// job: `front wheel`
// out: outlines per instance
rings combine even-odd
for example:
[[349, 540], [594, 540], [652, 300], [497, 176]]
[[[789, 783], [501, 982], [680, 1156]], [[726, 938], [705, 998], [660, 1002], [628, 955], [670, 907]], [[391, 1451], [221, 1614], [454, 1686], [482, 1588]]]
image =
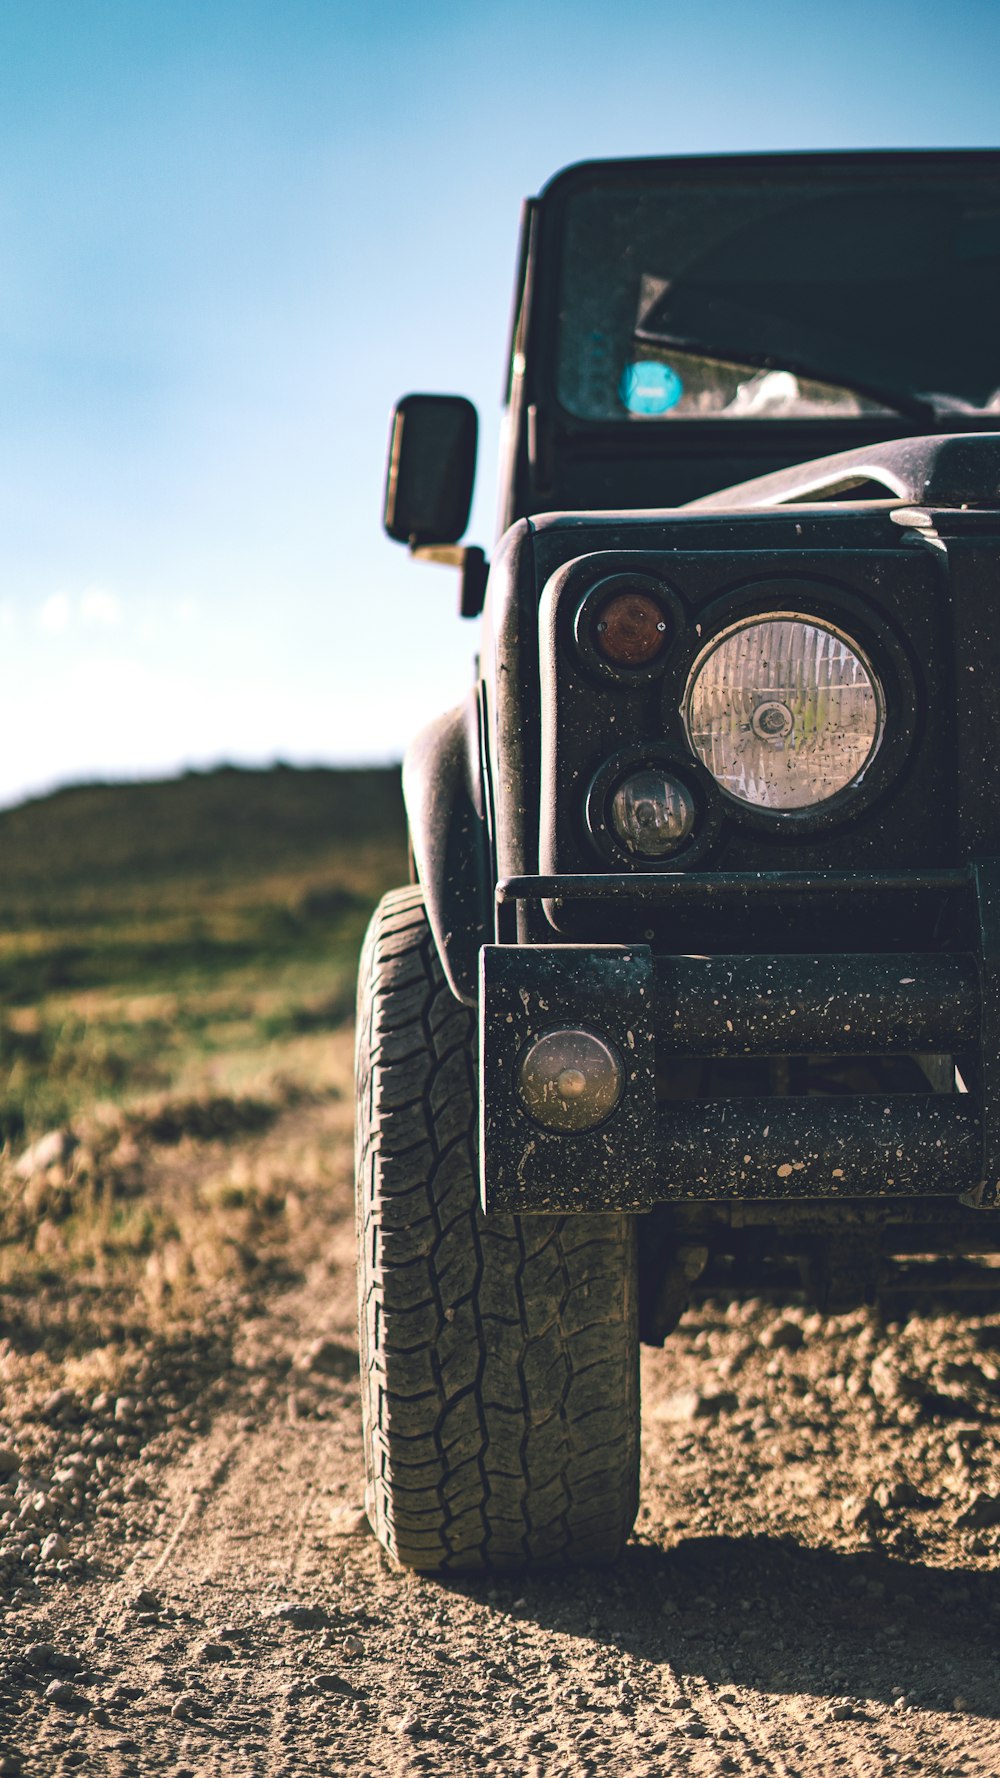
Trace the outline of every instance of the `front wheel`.
[[420, 1569], [476, 1569], [555, 1561], [606, 1562], [622, 1552], [637, 1506], [639, 1438], [635, 1238], [633, 1220], [621, 1214], [485, 1218], [477, 1197], [474, 1027], [470, 1012], [454, 1000], [443, 977], [418, 887], [387, 894], [374, 915], [364, 947], [359, 982], [357, 1054], [357, 1191], [361, 1365], [369, 1516], [382, 1545], [403, 1564]]

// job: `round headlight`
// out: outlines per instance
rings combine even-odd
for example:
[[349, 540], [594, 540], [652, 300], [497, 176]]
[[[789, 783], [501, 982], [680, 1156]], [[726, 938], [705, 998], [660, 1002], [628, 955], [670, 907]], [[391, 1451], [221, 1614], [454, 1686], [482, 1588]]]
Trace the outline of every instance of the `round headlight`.
[[860, 778], [879, 750], [884, 724], [884, 695], [875, 672], [859, 645], [824, 621], [794, 614], [781, 613], [736, 623], [709, 642], [691, 670], [682, 710], [691, 747], [726, 794], [757, 808], [779, 811], [811, 808], [835, 796]]
[[695, 820], [695, 803], [690, 793], [680, 780], [661, 770], [647, 768], [633, 772], [621, 782], [610, 801], [611, 826], [620, 844], [639, 859], [659, 859], [673, 853], [690, 836]]

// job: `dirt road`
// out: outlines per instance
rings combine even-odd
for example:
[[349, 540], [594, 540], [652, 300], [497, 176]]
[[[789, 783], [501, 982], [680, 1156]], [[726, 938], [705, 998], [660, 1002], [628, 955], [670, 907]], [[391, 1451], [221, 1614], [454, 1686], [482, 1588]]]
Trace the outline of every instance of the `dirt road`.
[[270, 1285], [221, 1358], [207, 1338], [182, 1372], [152, 1360], [131, 1398], [97, 1399], [82, 1429], [48, 1401], [44, 1432], [9, 1425], [0, 1454], [0, 1563], [5, 1563], [0, 1681], [0, 1773], [215, 1774], [500, 1774], [511, 1777], [707, 1775], [924, 1774], [993, 1778], [1000, 1769], [1000, 1318], [919, 1317], [886, 1331], [867, 1313], [822, 1322], [799, 1306], [707, 1306], [689, 1315], [665, 1349], [644, 1354], [644, 1491], [635, 1541], [615, 1571], [454, 1583], [393, 1572], [364, 1522], [354, 1316], [348, 1093], [337, 1101], [290, 1110], [272, 1131], [236, 1137], [248, 1166], [266, 1145], [294, 1154], [320, 1142], [333, 1161], [330, 1189], [310, 1198], [294, 1276]]

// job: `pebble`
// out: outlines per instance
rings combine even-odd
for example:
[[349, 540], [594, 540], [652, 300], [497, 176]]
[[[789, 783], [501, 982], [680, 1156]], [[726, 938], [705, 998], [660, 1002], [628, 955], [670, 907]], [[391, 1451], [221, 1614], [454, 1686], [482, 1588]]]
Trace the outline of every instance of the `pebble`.
[[268, 1609], [264, 1614], [267, 1618], [287, 1623], [297, 1629], [312, 1629], [326, 1627], [330, 1621], [328, 1615], [322, 1608], [289, 1601], [284, 1601]]
[[346, 1656], [353, 1658], [361, 1658], [365, 1652], [365, 1645], [359, 1637], [353, 1634], [348, 1634], [343, 1640], [343, 1649]]
[[363, 1506], [350, 1505], [331, 1508], [329, 1527], [332, 1535], [349, 1537], [368, 1533], [370, 1528], [366, 1512]]
[[36, 1174], [65, 1160], [76, 1146], [76, 1139], [69, 1130], [55, 1129], [44, 1134], [19, 1157], [15, 1167], [16, 1175], [23, 1180], [29, 1180]]
[[194, 1693], [188, 1692], [180, 1695], [170, 1709], [171, 1718], [181, 1720], [206, 1716], [211, 1713], [208, 1705]]
[[71, 1711], [86, 1711], [89, 1707], [89, 1700], [80, 1692], [66, 1682], [56, 1679], [50, 1682], [45, 1691], [45, 1697], [57, 1707]]
[[841, 1519], [845, 1526], [854, 1529], [859, 1529], [866, 1526], [873, 1527], [882, 1523], [882, 1511], [873, 1493], [866, 1496], [846, 1496], [841, 1503]]
[[28, 1645], [24, 1652], [24, 1659], [30, 1666], [43, 1670], [56, 1665], [56, 1651], [51, 1643], [39, 1642]]
[[329, 1671], [320, 1671], [313, 1676], [313, 1681], [317, 1688], [324, 1692], [355, 1697], [356, 1692], [351, 1683], [335, 1672]]
[[161, 1608], [161, 1602], [157, 1595], [151, 1591], [144, 1588], [137, 1592], [130, 1601], [130, 1608], [133, 1612], [142, 1613], [158, 1613]]
[[8, 1444], [0, 1444], [0, 1477], [5, 1477], [16, 1474], [20, 1469], [20, 1459], [14, 1447]]
[[222, 1663], [232, 1660], [234, 1656], [234, 1650], [228, 1645], [222, 1642], [208, 1641], [201, 1645], [197, 1652], [198, 1661], [205, 1664]]
[[321, 1337], [314, 1341], [296, 1362], [296, 1368], [306, 1371], [336, 1377], [343, 1376], [345, 1369], [356, 1370], [356, 1362], [340, 1343], [332, 1339]]
[[40, 1552], [41, 1561], [52, 1561], [63, 1560], [69, 1557], [70, 1552], [68, 1544], [59, 1533], [50, 1533], [43, 1541]]
[[666, 1398], [658, 1416], [666, 1420], [685, 1421], [715, 1418], [722, 1414], [734, 1411], [738, 1404], [738, 1396], [729, 1392], [704, 1393], [694, 1389], [683, 1389], [674, 1392]]
[[760, 1337], [760, 1344], [763, 1349], [771, 1351], [782, 1350], [794, 1351], [802, 1347], [804, 1340], [802, 1329], [797, 1322], [786, 1320], [779, 1320], [763, 1330]]
[[958, 1515], [955, 1522], [958, 1527], [980, 1529], [1000, 1525], [1000, 1497], [980, 1490], [972, 1495], [967, 1506]]

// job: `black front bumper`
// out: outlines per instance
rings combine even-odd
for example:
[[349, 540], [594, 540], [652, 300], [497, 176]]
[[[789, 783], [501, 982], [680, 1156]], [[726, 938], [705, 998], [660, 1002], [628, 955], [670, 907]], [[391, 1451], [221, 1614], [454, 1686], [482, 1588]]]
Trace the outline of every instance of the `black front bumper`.
[[[497, 942], [482, 951], [480, 993], [481, 1116], [480, 1147], [484, 1206], [492, 1211], [640, 1210], [668, 1200], [951, 1197], [986, 1208], [1000, 1204], [1000, 861], [988, 859], [957, 870], [889, 873], [660, 873], [639, 877], [525, 877], [506, 881], [497, 888]], [[920, 901], [950, 896], [963, 905], [962, 931], [971, 936], [970, 948], [867, 952], [670, 955], [644, 944], [554, 944], [537, 940], [553, 914], [583, 903], [640, 906], [661, 919], [674, 908], [725, 902], [738, 915], [761, 902], [813, 907], [819, 923], [831, 898], [848, 896], [881, 910], [905, 905], [907, 930], [919, 928]], [[656, 1078], [675, 1057], [939, 1054], [958, 1058], [969, 1091], [795, 1097], [657, 1098]], [[542, 1129], [522, 1107], [516, 1088], [517, 1061], [532, 1038], [560, 1024], [589, 1026], [611, 1038], [626, 1062], [626, 1087], [617, 1110], [595, 1131], [565, 1135]]]

